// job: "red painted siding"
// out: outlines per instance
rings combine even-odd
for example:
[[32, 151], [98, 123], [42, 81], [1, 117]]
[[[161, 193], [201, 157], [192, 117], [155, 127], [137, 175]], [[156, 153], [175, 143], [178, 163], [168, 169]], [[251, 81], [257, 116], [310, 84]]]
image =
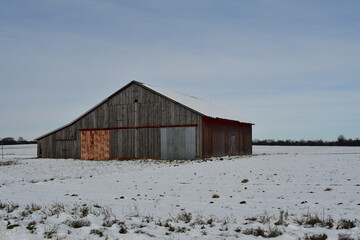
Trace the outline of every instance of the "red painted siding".
[[252, 154], [252, 124], [241, 123], [236, 121], [227, 120], [221, 119], [216, 119], [208, 117], [202, 117], [202, 153], [203, 157], [222, 156], [232, 156], [237, 155]]

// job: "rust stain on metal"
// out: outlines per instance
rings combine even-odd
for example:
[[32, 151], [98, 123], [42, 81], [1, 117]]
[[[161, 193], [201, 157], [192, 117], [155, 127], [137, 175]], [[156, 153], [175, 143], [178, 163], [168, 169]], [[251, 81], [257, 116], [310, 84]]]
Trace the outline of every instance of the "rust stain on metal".
[[108, 160], [110, 157], [110, 146], [109, 148], [110, 142], [110, 135], [108, 130], [105, 130], [101, 131], [82, 131], [81, 134], [81, 159], [86, 160]]

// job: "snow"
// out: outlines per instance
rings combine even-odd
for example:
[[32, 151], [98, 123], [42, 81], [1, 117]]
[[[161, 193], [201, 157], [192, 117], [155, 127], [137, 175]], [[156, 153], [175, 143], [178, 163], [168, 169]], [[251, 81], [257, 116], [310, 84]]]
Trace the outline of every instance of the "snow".
[[144, 84], [142, 85], [165, 96], [173, 100], [194, 110], [206, 116], [214, 118], [218, 118], [238, 121], [244, 123], [250, 123], [250, 122], [242, 118], [237, 115], [230, 112], [210, 103], [198, 98], [191, 96], [183, 94], [170, 90], [152, 86], [153, 85]]
[[0, 146], [0, 154], [2, 154], [4, 159], [19, 158], [29, 158], [36, 157], [37, 150], [36, 145], [32, 144], [27, 144], [23, 145], [8, 145]]
[[[42, 239], [54, 229], [53, 239], [106, 239], [154, 239], [259, 239], [252, 235], [245, 235], [247, 230], [260, 228], [266, 231], [277, 228], [283, 234], [274, 239], [303, 239], [306, 234], [327, 234], [328, 239], [338, 239], [339, 234], [345, 234], [354, 239], [360, 239], [360, 174], [360, 147], [306, 147], [254, 146], [254, 155], [248, 156], [215, 158], [195, 161], [167, 161], [145, 160], [123, 161], [85, 161], [70, 159], [36, 159], [36, 145], [22, 145], [20, 146], [4, 146], [4, 159], [0, 159], [0, 239]], [[317, 216], [321, 219], [332, 218], [334, 226], [330, 228], [317, 224], [313, 226], [298, 223], [310, 217], [309, 215]], [[344, 218], [355, 223], [352, 229], [336, 229]], [[70, 225], [75, 220], [88, 220], [92, 225], [75, 228]], [[41, 210], [32, 212], [25, 217], [26, 208], [32, 204], [41, 206]], [[36, 229], [33, 233], [27, 228], [32, 221], [36, 221]], [[281, 210], [284, 214], [284, 224], [274, 225], [280, 218]], [[89, 213], [84, 217], [80, 210], [85, 207], [89, 207]], [[10, 213], [11, 205], [20, 205]], [[59, 206], [65, 208], [54, 215]], [[15, 224], [20, 225], [10, 229], [6, 228]], [[127, 229], [125, 234], [120, 233], [120, 229]], [[102, 233], [103, 237], [96, 235], [97, 230]], [[215, 193], [220, 198], [212, 198]], [[190, 222], [185, 221], [191, 215]]]

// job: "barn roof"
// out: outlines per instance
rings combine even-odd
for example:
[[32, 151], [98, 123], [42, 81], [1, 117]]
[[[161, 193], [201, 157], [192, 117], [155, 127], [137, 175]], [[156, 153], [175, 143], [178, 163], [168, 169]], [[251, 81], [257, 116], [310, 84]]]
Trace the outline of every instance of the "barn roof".
[[41, 136], [36, 139], [37, 140], [41, 139], [45, 137], [63, 129], [75, 123], [82, 118], [113, 97], [126, 88], [132, 84], [137, 84], [158, 94], [164, 97], [180, 104], [202, 115], [214, 118], [224, 119], [237, 121], [241, 123], [254, 124], [230, 112], [203, 100], [195, 97], [183, 94], [170, 90], [160, 88], [133, 80], [128, 84], [89, 110], [73, 121], [66, 125], [61, 127]]
[[240, 117], [239, 116], [219, 107], [196, 97], [191, 96], [179, 93], [171, 90], [165, 89], [142, 83], [141, 84], [145, 87], [150, 89], [166, 97], [187, 107], [205, 116], [216, 118], [238, 121], [242, 123], [250, 123], [250, 122]]

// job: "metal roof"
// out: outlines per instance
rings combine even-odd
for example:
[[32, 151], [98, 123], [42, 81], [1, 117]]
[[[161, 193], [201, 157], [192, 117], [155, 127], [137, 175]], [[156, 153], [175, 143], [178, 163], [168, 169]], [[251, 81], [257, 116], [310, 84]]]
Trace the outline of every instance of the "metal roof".
[[233, 120], [238, 121], [242, 123], [251, 123], [244, 119], [239, 116], [217, 106], [201, 99], [191, 96], [180, 93], [170, 90], [160, 88], [146, 84], [140, 83], [144, 86], [152, 90], [189, 108], [205, 116], [229, 120]]

